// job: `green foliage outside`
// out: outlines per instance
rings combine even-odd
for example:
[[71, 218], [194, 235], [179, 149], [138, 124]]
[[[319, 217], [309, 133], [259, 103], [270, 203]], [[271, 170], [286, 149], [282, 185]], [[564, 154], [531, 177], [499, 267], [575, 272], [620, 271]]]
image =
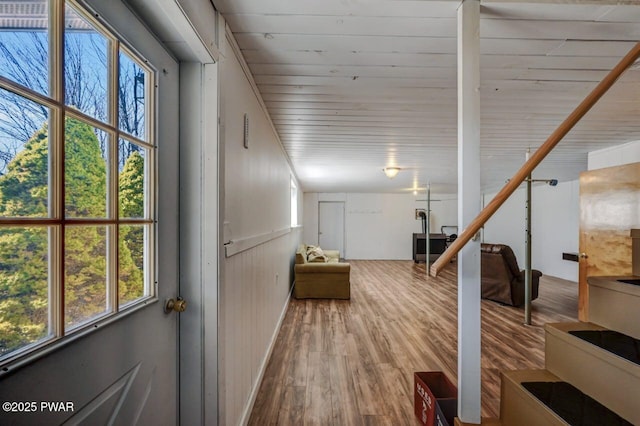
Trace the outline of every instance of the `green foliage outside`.
[[[48, 273], [49, 263], [48, 228], [44, 226], [18, 227], [0, 227], [0, 355], [36, 341], [48, 335], [49, 302]], [[75, 325], [106, 311], [107, 226], [67, 226], [65, 230], [65, 325]], [[91, 126], [69, 118], [65, 122], [65, 213], [67, 217], [105, 218], [106, 214], [107, 171], [98, 140]], [[8, 165], [5, 174], [0, 177], [0, 217], [47, 217], [48, 189], [48, 139], [46, 124], [30, 139]], [[121, 303], [143, 296], [143, 229], [139, 226], [121, 226], [119, 232], [119, 294]], [[126, 217], [143, 217], [144, 159], [135, 151], [126, 161], [119, 176], [120, 214]]]
[[[144, 230], [141, 226], [123, 225], [119, 229], [119, 259], [120, 265], [119, 288], [120, 304], [134, 300], [143, 295], [143, 264]], [[121, 218], [144, 218], [144, 159], [138, 151], [134, 151], [127, 159], [119, 175], [119, 214]]]

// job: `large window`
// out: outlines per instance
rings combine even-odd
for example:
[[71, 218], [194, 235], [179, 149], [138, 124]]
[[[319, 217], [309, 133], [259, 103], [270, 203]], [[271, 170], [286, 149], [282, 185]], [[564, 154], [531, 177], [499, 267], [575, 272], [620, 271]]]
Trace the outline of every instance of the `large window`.
[[154, 209], [155, 153], [153, 137], [153, 110], [154, 72], [145, 61], [72, 0], [0, 0], [0, 365], [134, 308], [155, 295], [154, 278]]

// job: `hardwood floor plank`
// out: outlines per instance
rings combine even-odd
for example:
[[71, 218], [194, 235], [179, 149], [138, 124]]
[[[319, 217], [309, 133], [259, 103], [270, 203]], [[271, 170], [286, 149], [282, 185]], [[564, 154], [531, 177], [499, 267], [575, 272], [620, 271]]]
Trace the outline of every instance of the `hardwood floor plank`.
[[351, 321], [348, 315], [348, 301], [340, 300], [332, 300], [330, 303], [330, 309], [327, 327], [329, 328], [329, 337], [333, 342], [333, 353], [336, 355], [347, 355], [347, 345], [346, 340], [348, 332], [346, 324]]
[[374, 370], [375, 366], [367, 357], [363, 355], [353, 335], [350, 334], [347, 340], [349, 347], [350, 354], [347, 358], [350, 368], [355, 394], [355, 399], [357, 402], [360, 415], [378, 415], [383, 414], [384, 408], [380, 404], [383, 399], [379, 384], [377, 383]]
[[367, 415], [363, 417], [363, 426], [395, 426], [398, 424], [394, 424], [389, 417], [385, 416], [379, 416]]
[[298, 426], [303, 424], [303, 418], [305, 406], [306, 390], [306, 386], [289, 386], [284, 389], [281, 401], [280, 408], [276, 424], [280, 426]]
[[308, 383], [306, 392], [303, 420], [304, 425], [327, 425], [332, 424], [332, 409], [330, 371], [330, 355], [323, 352], [310, 352], [308, 364]]
[[357, 402], [355, 396], [355, 391], [353, 383], [351, 370], [346, 356], [342, 355], [332, 355], [330, 358], [330, 372], [331, 390], [332, 412], [332, 424], [344, 426], [362, 426], [362, 418], [359, 412]]
[[[256, 400], [249, 425], [279, 424], [338, 425], [418, 425], [413, 413], [413, 374], [417, 371], [443, 371], [452, 382], [457, 383], [457, 286], [455, 265], [448, 267], [436, 278], [427, 277], [425, 265], [407, 261], [351, 261], [351, 300], [291, 300]], [[556, 278], [543, 276], [540, 283], [539, 298], [532, 303], [532, 326], [524, 326], [524, 310], [485, 300], [481, 302], [482, 330], [482, 415], [487, 417], [499, 416], [500, 370], [539, 368], [544, 366], [544, 323], [551, 322], [573, 321], [577, 319], [577, 284]]]
[[[297, 386], [307, 386], [308, 360], [310, 344], [311, 325], [293, 321], [293, 325], [295, 329], [288, 341], [292, 343], [291, 356], [290, 361], [291, 369], [285, 369], [287, 374], [284, 385]], [[296, 318], [301, 318], [303, 315], [297, 315]]]
[[415, 421], [413, 410], [413, 376], [410, 381], [407, 376], [401, 369], [388, 364], [382, 364], [378, 366], [377, 372], [383, 387], [388, 396], [384, 398], [386, 410], [389, 415], [385, 418], [390, 419], [396, 419], [401, 423], [395, 423], [410, 425]]

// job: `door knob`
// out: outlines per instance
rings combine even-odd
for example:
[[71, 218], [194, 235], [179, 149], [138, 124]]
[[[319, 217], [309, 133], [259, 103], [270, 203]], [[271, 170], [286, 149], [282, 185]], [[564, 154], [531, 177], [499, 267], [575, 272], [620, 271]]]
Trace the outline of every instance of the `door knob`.
[[579, 256], [579, 258], [584, 259], [588, 258], [588, 255], [587, 254], [583, 252], [584, 253], [580, 253]]
[[173, 311], [178, 312], [183, 312], [186, 310], [187, 306], [187, 302], [182, 297], [178, 297], [174, 300], [173, 298], [167, 300], [165, 306], [165, 313], [168, 313]]

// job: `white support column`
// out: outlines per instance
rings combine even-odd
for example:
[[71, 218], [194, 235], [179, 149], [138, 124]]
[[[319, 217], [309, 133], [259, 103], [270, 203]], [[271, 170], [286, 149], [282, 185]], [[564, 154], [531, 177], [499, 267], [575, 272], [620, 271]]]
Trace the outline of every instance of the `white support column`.
[[[480, 181], [480, 46], [479, 34], [480, 0], [464, 0], [458, 8], [458, 174], [458, 222], [463, 230], [479, 213], [481, 204]], [[481, 390], [480, 265], [480, 238], [473, 238], [459, 253], [457, 258], [458, 270], [458, 416], [462, 422], [476, 424], [481, 423]]]

